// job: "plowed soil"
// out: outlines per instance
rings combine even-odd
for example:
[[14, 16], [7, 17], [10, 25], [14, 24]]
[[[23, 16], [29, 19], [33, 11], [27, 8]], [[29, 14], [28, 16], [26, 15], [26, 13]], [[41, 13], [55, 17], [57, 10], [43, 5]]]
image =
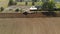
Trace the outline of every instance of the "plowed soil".
[[0, 34], [60, 34], [60, 18], [58, 17], [54, 17], [46, 18], [48, 17], [42, 18], [43, 17], [39, 18], [0, 18]]

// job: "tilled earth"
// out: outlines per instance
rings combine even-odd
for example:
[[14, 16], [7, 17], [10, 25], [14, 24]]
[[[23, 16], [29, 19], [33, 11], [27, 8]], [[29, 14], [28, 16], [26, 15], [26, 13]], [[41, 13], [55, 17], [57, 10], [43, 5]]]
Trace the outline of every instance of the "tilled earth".
[[41, 18], [0, 18], [0, 34], [60, 34], [60, 17], [53, 17], [47, 18], [49, 17], [43, 17], [45, 18], [39, 17]]

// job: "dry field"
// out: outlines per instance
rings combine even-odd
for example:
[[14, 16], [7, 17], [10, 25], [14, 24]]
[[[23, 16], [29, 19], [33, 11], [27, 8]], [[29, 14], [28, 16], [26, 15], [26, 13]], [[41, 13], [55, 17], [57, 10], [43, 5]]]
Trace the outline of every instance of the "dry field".
[[42, 17], [40, 18], [0, 18], [0, 34], [60, 34], [60, 18], [58, 17], [59, 18], [56, 17], [51, 18], [53, 17], [50, 18], [45, 18], [47, 17], [43, 18]]

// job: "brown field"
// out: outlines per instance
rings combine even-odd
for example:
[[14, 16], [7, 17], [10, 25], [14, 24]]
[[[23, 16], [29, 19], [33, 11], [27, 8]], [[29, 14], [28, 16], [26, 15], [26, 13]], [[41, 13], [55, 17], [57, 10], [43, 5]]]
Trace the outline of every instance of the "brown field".
[[60, 34], [60, 18], [59, 17], [55, 17], [47, 18], [48, 17], [42, 18], [43, 17], [39, 18], [0, 18], [0, 34]]

